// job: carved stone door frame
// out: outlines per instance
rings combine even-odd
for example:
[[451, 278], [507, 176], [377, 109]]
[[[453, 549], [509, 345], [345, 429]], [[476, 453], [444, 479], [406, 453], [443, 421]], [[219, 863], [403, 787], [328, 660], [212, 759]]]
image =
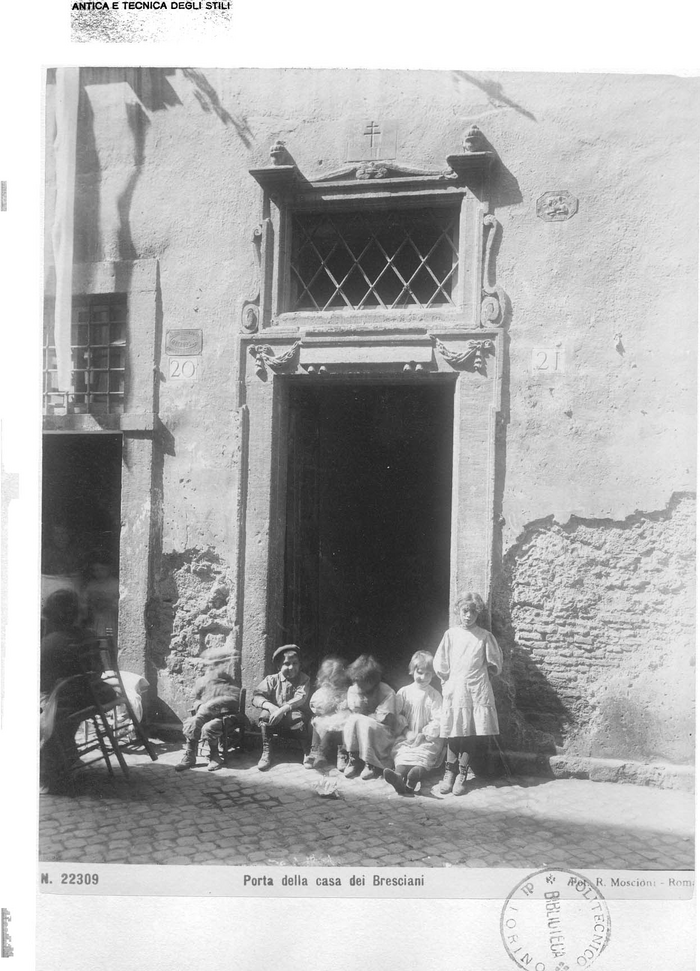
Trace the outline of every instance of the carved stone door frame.
[[[273, 650], [282, 642], [283, 626], [288, 410], [289, 382], [373, 381], [427, 383], [453, 376], [455, 392], [453, 442], [450, 607], [463, 588], [477, 589], [488, 602], [492, 579], [497, 421], [502, 399], [506, 305], [505, 293], [490, 278], [493, 245], [498, 226], [488, 204], [488, 173], [494, 153], [480, 150], [448, 157], [449, 169], [437, 173], [384, 164], [367, 176], [362, 165], [312, 183], [305, 181], [283, 147], [273, 146], [273, 165], [251, 172], [263, 188], [263, 219], [254, 236], [260, 262], [259, 292], [243, 304], [239, 362], [241, 479], [239, 489], [238, 629], [244, 682], [252, 684], [264, 676]], [[460, 207], [460, 288], [456, 306], [435, 310], [310, 313], [290, 313], [285, 311], [285, 266], [289, 256], [290, 213], [309, 205], [352, 204], [353, 200], [387, 206], [389, 200], [444, 199], [443, 192], [458, 196]]]

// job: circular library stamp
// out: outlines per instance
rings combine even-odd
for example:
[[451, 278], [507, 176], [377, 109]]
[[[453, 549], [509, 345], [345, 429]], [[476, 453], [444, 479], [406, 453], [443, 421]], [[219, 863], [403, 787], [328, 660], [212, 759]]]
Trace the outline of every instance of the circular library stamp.
[[500, 929], [504, 946], [511, 959], [525, 971], [576, 971], [589, 968], [598, 958], [610, 941], [611, 921], [605, 898], [589, 879], [572, 871], [555, 868], [546, 868], [528, 876], [517, 885], [505, 901], [501, 915]]

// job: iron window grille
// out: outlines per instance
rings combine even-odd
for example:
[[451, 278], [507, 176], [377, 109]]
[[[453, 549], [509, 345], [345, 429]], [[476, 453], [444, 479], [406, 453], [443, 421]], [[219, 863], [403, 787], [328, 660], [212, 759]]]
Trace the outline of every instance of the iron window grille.
[[45, 415], [82, 413], [103, 414], [120, 414], [124, 413], [126, 357], [127, 300], [125, 294], [77, 296], [73, 298], [71, 332], [72, 384], [70, 391], [58, 391], [56, 354], [53, 323], [53, 304], [47, 301], [44, 324], [43, 397]]
[[416, 307], [454, 306], [459, 258], [458, 246], [459, 208], [450, 206], [439, 206], [432, 208], [409, 208], [389, 210], [371, 210], [297, 212], [292, 215], [292, 240], [290, 265], [291, 291], [290, 311], [320, 311], [375, 308], [389, 310]]

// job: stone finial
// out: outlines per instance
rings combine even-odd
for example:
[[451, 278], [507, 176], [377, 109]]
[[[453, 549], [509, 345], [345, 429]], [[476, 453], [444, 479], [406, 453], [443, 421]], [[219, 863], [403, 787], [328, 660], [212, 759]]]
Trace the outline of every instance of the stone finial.
[[280, 165], [287, 164], [289, 160], [289, 154], [286, 148], [285, 142], [283, 140], [277, 139], [270, 149], [270, 156], [273, 165]]
[[486, 151], [487, 147], [485, 137], [477, 125], [473, 124], [463, 136], [462, 145], [463, 153], [468, 154]]

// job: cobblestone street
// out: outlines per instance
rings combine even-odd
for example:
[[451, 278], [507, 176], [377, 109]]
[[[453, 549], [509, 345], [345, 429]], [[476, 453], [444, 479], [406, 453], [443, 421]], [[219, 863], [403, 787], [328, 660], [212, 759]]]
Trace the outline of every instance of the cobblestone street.
[[[144, 753], [127, 755], [131, 771], [128, 781], [117, 771], [111, 780], [103, 763], [88, 767], [74, 795], [41, 795], [39, 857], [41, 861], [166, 864], [489, 867], [562, 867], [628, 869], [688, 869], [693, 867], [693, 796], [686, 792], [571, 779], [547, 781], [523, 778], [478, 785], [462, 797], [437, 794], [438, 775], [414, 798], [401, 797], [382, 780], [346, 780], [333, 769], [328, 777], [303, 768], [289, 751], [267, 774], [256, 770], [257, 753], [231, 754], [227, 767], [210, 774], [203, 758], [195, 769], [178, 774], [173, 770], [181, 755], [181, 747], [157, 743], [159, 760], [152, 763]], [[322, 787], [337, 788], [328, 798], [321, 798]]]

